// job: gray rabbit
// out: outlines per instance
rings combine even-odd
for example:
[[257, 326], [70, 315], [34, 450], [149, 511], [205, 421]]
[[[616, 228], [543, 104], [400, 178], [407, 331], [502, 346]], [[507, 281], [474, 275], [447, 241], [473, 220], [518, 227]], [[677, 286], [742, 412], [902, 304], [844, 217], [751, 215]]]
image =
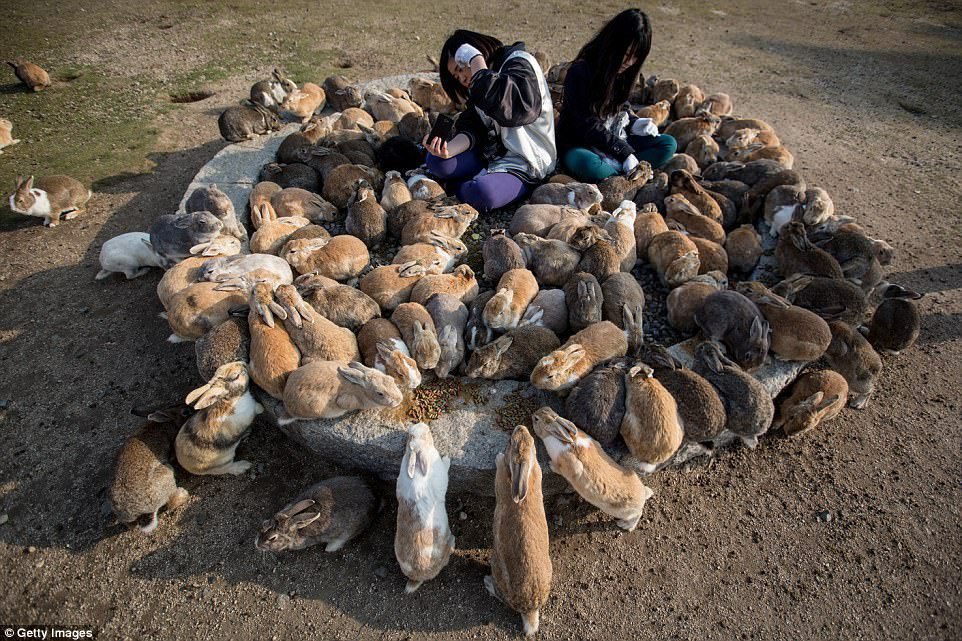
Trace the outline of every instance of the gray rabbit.
[[223, 223], [210, 212], [203, 211], [183, 214], [168, 214], [157, 217], [148, 227], [149, 243], [155, 252], [169, 264], [175, 263], [184, 258], [191, 256], [191, 247], [210, 242], [223, 230]]
[[770, 345], [769, 325], [755, 304], [745, 296], [737, 292], [728, 290], [712, 293], [695, 313], [694, 319], [706, 339], [722, 343], [731, 354], [734, 361], [747, 371], [751, 371], [763, 364]]
[[229, 107], [218, 117], [218, 126], [222, 137], [229, 142], [234, 143], [252, 139], [257, 135], [265, 134], [281, 129], [281, 124], [277, 115], [261, 105], [252, 103], [245, 105], [238, 105]]
[[186, 202], [186, 212], [193, 212], [207, 211], [217, 217], [223, 224], [223, 232], [243, 242], [248, 240], [247, 231], [238, 218], [233, 203], [227, 195], [214, 184], [198, 188], [193, 191]]

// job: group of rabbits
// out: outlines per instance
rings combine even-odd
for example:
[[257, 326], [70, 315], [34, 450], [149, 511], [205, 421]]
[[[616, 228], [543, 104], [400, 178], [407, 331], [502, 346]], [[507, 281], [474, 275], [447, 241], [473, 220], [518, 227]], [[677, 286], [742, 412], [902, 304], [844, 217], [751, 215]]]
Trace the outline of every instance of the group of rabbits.
[[[283, 112], [307, 121], [284, 141], [249, 196], [250, 229], [241, 222], [230, 199], [214, 185], [190, 193], [185, 213], [159, 216], [144, 233], [125, 234], [104, 244], [99, 279], [118, 271], [133, 279], [155, 265], [167, 269], [156, 288], [175, 342], [195, 341], [198, 368], [206, 382], [185, 399], [197, 412], [176, 408], [155, 412], [121, 450], [111, 497], [118, 520], [153, 530], [160, 507], [174, 508], [188, 498], [174, 480], [173, 458], [191, 474], [242, 474], [251, 464], [234, 458], [237, 446], [262, 408], [251, 393], [251, 382], [284, 404], [278, 422], [341, 417], [356, 410], [397, 408], [428, 376], [526, 380], [565, 399], [565, 417], [544, 406], [531, 419], [555, 471], [587, 501], [633, 531], [652, 492], [638, 477], [668, 464], [685, 443], [709, 448], [733, 436], [750, 446], [774, 425], [790, 435], [808, 432], [849, 405], [864, 407], [882, 365], [878, 350], [896, 353], [914, 343], [920, 329], [915, 293], [881, 279], [894, 250], [835, 209], [826, 191], [805, 184], [771, 127], [761, 120], [733, 117], [730, 97], [654, 77], [634, 92], [640, 112], [677, 138], [680, 152], [660, 171], [643, 162], [631, 173], [591, 186], [557, 173], [516, 209], [506, 230], [479, 230], [477, 210], [446, 195], [443, 187], [419, 170], [417, 146], [437, 113], [455, 111], [438, 83], [415, 78], [408, 88], [366, 94], [340, 77], [299, 89], [280, 72], [252, 87], [250, 106], [231, 107], [219, 120], [224, 138], [237, 141], [275, 128]], [[494, 544], [487, 588], [522, 616], [525, 632], [534, 632], [553, 577], [535, 441], [527, 427], [517, 426], [497, 460]], [[397, 482], [398, 516], [395, 551], [410, 592], [442, 571], [455, 545], [444, 507], [450, 460], [439, 455], [427, 424], [411, 426]], [[293, 550], [320, 543], [335, 551], [370, 524], [381, 505], [367, 480], [339, 476], [311, 487], [265, 522], [256, 540], [260, 550]], [[642, 324], [646, 293], [631, 271], [650, 264], [667, 293], [668, 322], [682, 334], [702, 336], [687, 368], [664, 346], [646, 342]], [[776, 402], [753, 373], [769, 359], [812, 362]], [[762, 234], [774, 235], [777, 284], [750, 280], [764, 252]], [[466, 264], [472, 252], [461, 238], [470, 229], [485, 234], [480, 276]], [[630, 453], [617, 462], [605, 450], [621, 436]], [[546, 76], [561, 84], [566, 65], [555, 65]], [[313, 115], [327, 103], [337, 110], [331, 115]]]

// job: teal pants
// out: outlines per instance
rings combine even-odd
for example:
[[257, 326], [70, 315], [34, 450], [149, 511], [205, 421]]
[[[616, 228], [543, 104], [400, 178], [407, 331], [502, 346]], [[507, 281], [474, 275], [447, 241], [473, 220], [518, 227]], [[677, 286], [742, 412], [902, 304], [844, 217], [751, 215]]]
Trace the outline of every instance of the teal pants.
[[[584, 182], [597, 182], [605, 179], [620, 172], [603, 161], [599, 155], [583, 147], [575, 147], [564, 153], [563, 163], [572, 176]], [[629, 136], [627, 141], [635, 151], [636, 158], [640, 161], [648, 161], [653, 168], [658, 168], [665, 164], [675, 153], [677, 146], [675, 139], [671, 136], [663, 134], [658, 136]]]

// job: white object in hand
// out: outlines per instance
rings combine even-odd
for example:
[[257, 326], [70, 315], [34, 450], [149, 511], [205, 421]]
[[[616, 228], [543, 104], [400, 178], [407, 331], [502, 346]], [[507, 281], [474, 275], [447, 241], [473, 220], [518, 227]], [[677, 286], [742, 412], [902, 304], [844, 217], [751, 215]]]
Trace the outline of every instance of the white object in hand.
[[639, 162], [633, 153], [623, 161], [621, 169], [626, 174], [632, 171], [636, 167], [638, 166]]
[[466, 67], [474, 57], [482, 55], [481, 51], [471, 45], [466, 43], [461, 45], [457, 50], [455, 54], [455, 63], [461, 67]]
[[631, 125], [631, 134], [639, 136], [655, 136], [659, 135], [659, 131], [657, 125], [654, 124], [650, 118], [639, 118]]

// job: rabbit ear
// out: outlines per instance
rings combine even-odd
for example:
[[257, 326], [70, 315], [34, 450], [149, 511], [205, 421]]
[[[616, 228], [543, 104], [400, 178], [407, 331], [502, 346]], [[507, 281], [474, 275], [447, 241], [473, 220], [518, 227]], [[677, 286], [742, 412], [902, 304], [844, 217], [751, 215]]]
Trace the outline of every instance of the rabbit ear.
[[750, 338], [754, 343], [760, 340], [768, 333], [768, 323], [757, 316], [753, 320], [750, 329]]
[[509, 466], [512, 484], [512, 497], [515, 503], [522, 503], [525, 499], [529, 490], [529, 477], [531, 470], [531, 465], [530, 461], [526, 459], [521, 461], [517, 460], [519, 452], [513, 452], [510, 461]]
[[275, 519], [280, 520], [287, 519], [315, 505], [315, 501], [311, 499], [305, 499], [296, 503], [292, 506], [275, 514]]
[[415, 478], [415, 473], [417, 466], [418, 453], [413, 442], [409, 442], [408, 447], [408, 458], [407, 473], [410, 479]]
[[544, 315], [544, 309], [538, 305], [534, 307], [529, 307], [528, 309], [533, 311], [523, 319], [520, 324], [521, 326], [528, 325], [535, 325], [541, 322]]
[[191, 223], [192, 217], [187, 215], [180, 215], [173, 220], [172, 226], [179, 229], [185, 229], [190, 227]]
[[194, 390], [189, 393], [185, 399], [185, 402], [189, 405], [193, 405], [194, 401], [201, 397], [205, 393], [211, 388], [212, 384], [209, 382]]
[[[841, 398], [837, 393], [833, 395], [822, 399], [820, 403], [817, 404], [816, 410], [821, 411], [827, 410], [830, 407], [835, 403]], [[822, 392], [819, 392], [820, 395]]]
[[571, 445], [575, 443], [578, 433], [578, 429], [576, 425], [568, 419], [558, 416], [552, 421], [548, 423], [544, 426], [546, 431], [564, 444]]
[[302, 513], [295, 516], [290, 520], [290, 524], [296, 529], [303, 529], [319, 519], [321, 516], [321, 512], [316, 512], [312, 513]]
[[26, 190], [30, 190], [33, 188], [34, 180], [34, 176], [30, 175], [27, 179], [23, 184], [23, 185]]
[[799, 403], [799, 407], [803, 407], [806, 409], [810, 409], [814, 410], [821, 402], [825, 394], [822, 391], [818, 391], [813, 394], [804, 400]]
[[583, 345], [578, 343], [574, 343], [566, 347], [561, 350], [565, 356], [574, 357], [579, 355], [583, 355], [585, 351]]
[[363, 386], [365, 383], [364, 371], [358, 368], [359, 363], [353, 362], [349, 367], [338, 367], [337, 371], [339, 376], [348, 382], [356, 385]]
[[503, 336], [496, 340], [494, 344], [495, 350], [495, 354], [499, 359], [503, 357], [513, 343], [513, 338], [509, 336]]
[[375, 346], [379, 356], [386, 361], [390, 360], [395, 350], [393, 348], [390, 343], [385, 340], [380, 340], [376, 342]]

